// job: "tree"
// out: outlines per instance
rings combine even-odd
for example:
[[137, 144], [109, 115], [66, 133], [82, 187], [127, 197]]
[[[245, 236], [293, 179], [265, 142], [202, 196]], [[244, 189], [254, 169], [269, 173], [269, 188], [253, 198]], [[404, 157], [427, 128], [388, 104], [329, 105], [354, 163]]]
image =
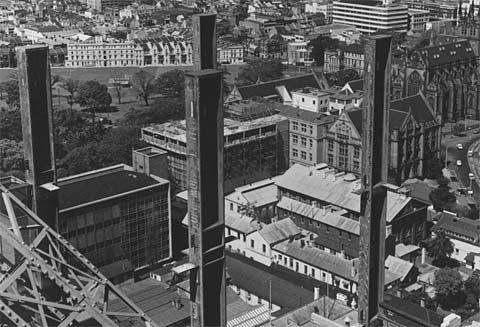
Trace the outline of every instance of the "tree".
[[78, 90], [78, 102], [81, 106], [86, 107], [88, 111], [92, 113], [92, 124], [96, 123], [95, 122], [95, 115], [96, 109], [105, 107], [109, 106], [112, 102], [112, 98], [108, 91], [107, 86], [98, 82], [93, 80], [82, 83]]
[[462, 277], [459, 272], [455, 269], [451, 268], [443, 268], [435, 272], [435, 278], [434, 285], [436, 293], [436, 297], [438, 302], [442, 308], [446, 310], [455, 309], [459, 307], [463, 304], [464, 300], [462, 289], [463, 286]]
[[5, 173], [8, 173], [12, 171], [23, 171], [24, 169], [23, 164], [24, 160], [23, 143], [8, 139], [0, 139], [0, 170]]
[[0, 139], [8, 139], [16, 141], [22, 141], [23, 137], [22, 138], [22, 133], [21, 114], [19, 110], [0, 110]]
[[130, 111], [126, 113], [124, 117], [120, 122], [121, 125], [126, 126], [134, 126], [139, 127], [150, 124], [159, 124], [171, 120], [185, 119], [185, 106], [184, 99], [179, 97], [175, 98], [163, 98], [156, 101], [152, 106], [152, 108], [140, 109], [130, 109]]
[[338, 86], [343, 86], [350, 81], [360, 79], [360, 77], [358, 73], [355, 69], [345, 69], [336, 72], [332, 75], [329, 75], [329, 82], [330, 84], [334, 84]]
[[478, 308], [478, 303], [480, 295], [480, 274], [475, 272], [465, 281], [464, 286], [464, 292], [466, 295], [466, 305], [467, 309], [474, 309]]
[[407, 294], [404, 298], [404, 300], [406, 300], [419, 306], [420, 306], [422, 301], [424, 302], [425, 306], [425, 308], [435, 311], [436, 309], [435, 301], [432, 300], [426, 292], [422, 291], [418, 291], [414, 292], [408, 293]]
[[18, 80], [15, 75], [11, 75], [12, 78], [2, 84], [2, 92], [7, 94], [6, 99], [6, 103], [9, 107], [10, 109], [15, 110], [19, 109], [20, 107], [20, 102], [19, 87]]
[[127, 33], [124, 31], [115, 31], [110, 34], [112, 38], [114, 38], [120, 40], [126, 40], [127, 38]]
[[157, 78], [156, 82], [157, 88], [160, 93], [165, 96], [174, 97], [184, 97], [185, 81], [185, 77], [184, 72], [178, 69], [174, 69], [166, 72], [162, 74]]
[[429, 198], [432, 203], [435, 210], [438, 211], [442, 211], [446, 209], [453, 210], [456, 206], [456, 196], [450, 191], [450, 187], [448, 185], [449, 180], [441, 177], [436, 181], [439, 182], [439, 186], [430, 193]]
[[120, 105], [121, 103], [121, 99], [123, 95], [123, 86], [121, 82], [121, 79], [117, 77], [112, 79], [112, 83], [115, 93], [117, 97], [117, 101]]
[[136, 90], [139, 96], [143, 98], [146, 106], [150, 105], [148, 104], [149, 96], [155, 91], [154, 76], [143, 70], [138, 71], [140, 72], [135, 73], [132, 77], [131, 81], [133, 86]]
[[428, 255], [432, 257], [436, 260], [440, 260], [450, 258], [454, 251], [454, 246], [450, 239], [446, 236], [444, 232], [438, 231], [435, 238], [429, 240], [427, 246]]
[[267, 41], [266, 46], [267, 53], [271, 55], [280, 54], [286, 50], [286, 43], [282, 36], [279, 34], [275, 34]]
[[67, 100], [68, 104], [70, 105], [70, 109], [72, 109], [78, 95], [77, 91], [78, 91], [79, 86], [79, 82], [70, 78], [65, 80], [64, 80], [62, 84], [65, 90], [67, 90], [69, 93]]
[[437, 158], [435, 157], [431, 157], [426, 163], [425, 167], [426, 169], [426, 175], [425, 177], [429, 179], [437, 179], [443, 176], [442, 169], [443, 169], [443, 165], [441, 161]]
[[325, 36], [320, 36], [315, 39], [310, 41], [309, 45], [308, 46], [312, 48], [311, 56], [315, 60], [316, 64], [320, 66], [324, 64], [324, 54], [325, 50], [329, 50], [338, 48], [339, 41]]
[[285, 68], [279, 59], [251, 59], [247, 63], [241, 70], [237, 77], [236, 81], [237, 85], [241, 86], [254, 84], [259, 81], [264, 82], [279, 79], [283, 76], [283, 72]]

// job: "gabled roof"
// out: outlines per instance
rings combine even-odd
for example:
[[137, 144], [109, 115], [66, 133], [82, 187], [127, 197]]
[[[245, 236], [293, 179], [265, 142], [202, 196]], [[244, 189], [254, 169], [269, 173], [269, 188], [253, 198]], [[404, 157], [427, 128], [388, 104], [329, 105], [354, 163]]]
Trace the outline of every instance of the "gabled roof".
[[242, 233], [246, 235], [250, 234], [258, 230], [262, 229], [262, 227], [266, 225], [250, 217], [227, 211], [225, 214], [225, 226], [234, 230]]
[[393, 101], [392, 100], [390, 104], [390, 108], [407, 113], [410, 112], [415, 120], [420, 123], [436, 122], [436, 119], [425, 97], [421, 94], [417, 94], [412, 96]]
[[480, 220], [474, 220], [467, 218], [463, 218], [457, 217], [452, 214], [445, 212], [443, 212], [437, 224], [432, 227], [432, 232], [444, 231], [448, 237], [476, 245], [480, 245]]
[[409, 203], [412, 198], [395, 192], [387, 191], [387, 209], [386, 218], [387, 222], [391, 222], [403, 209]]
[[360, 213], [360, 195], [354, 191], [361, 189], [360, 181], [356, 179], [349, 174], [336, 176], [335, 172], [325, 168], [318, 171], [315, 167], [308, 167], [297, 164], [293, 164], [283, 175], [278, 178], [277, 185], [279, 187], [302, 194], [311, 198], [331, 204], [347, 210]]
[[358, 281], [358, 259], [348, 260], [317, 248], [306, 245], [302, 245], [301, 240], [297, 240], [291, 241], [287, 240], [274, 246], [273, 249], [284, 254], [325, 271], [331, 272], [348, 280], [354, 281]]
[[267, 225], [258, 231], [258, 232], [267, 243], [268, 244], [272, 245], [294, 236], [295, 236], [301, 233], [301, 229], [298, 227], [296, 225], [290, 218], [287, 218]]
[[402, 281], [403, 282], [406, 277], [413, 267], [413, 263], [411, 263], [402, 259], [389, 255], [385, 261], [385, 268], [390, 272], [395, 274], [399, 276], [401, 282]]
[[289, 91], [290, 91], [306, 87], [311, 87], [321, 89], [321, 85], [318, 83], [314, 74], [308, 74], [306, 75], [298, 76], [281, 79], [262, 83], [239, 87], [238, 86], [238, 90], [244, 100], [257, 96], [260, 97], [270, 97], [278, 95], [276, 87], [280, 86], [284, 86]]
[[357, 80], [353, 80], [346, 83], [347, 84], [348, 84], [353, 92], [358, 91], [362, 91], [364, 90], [363, 79], [359, 79]]

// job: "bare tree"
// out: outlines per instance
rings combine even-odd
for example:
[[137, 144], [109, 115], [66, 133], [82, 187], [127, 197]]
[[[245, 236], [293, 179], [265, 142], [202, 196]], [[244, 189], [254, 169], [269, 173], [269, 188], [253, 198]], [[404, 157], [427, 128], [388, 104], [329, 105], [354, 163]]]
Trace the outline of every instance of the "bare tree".
[[121, 104], [121, 100], [123, 95], [123, 87], [122, 83], [123, 79], [119, 77], [115, 77], [111, 79], [111, 80], [116, 96], [119, 104]]
[[142, 70], [134, 74], [131, 79], [132, 86], [137, 90], [138, 95], [143, 98], [146, 106], [149, 105], [148, 101], [150, 95], [154, 92], [155, 88], [154, 80], [154, 76], [146, 71]]

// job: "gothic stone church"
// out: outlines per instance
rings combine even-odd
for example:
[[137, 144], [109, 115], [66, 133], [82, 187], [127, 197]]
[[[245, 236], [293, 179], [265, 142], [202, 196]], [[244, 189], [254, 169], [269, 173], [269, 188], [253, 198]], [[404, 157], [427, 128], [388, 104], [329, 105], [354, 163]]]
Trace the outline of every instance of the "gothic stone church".
[[480, 67], [478, 61], [478, 57], [469, 41], [464, 40], [436, 46], [421, 48], [413, 51], [406, 61], [406, 66], [404, 72], [406, 78], [400, 75], [395, 77], [392, 84], [392, 92], [393, 100], [414, 95], [420, 92], [425, 95], [430, 106], [434, 109], [435, 113], [441, 114], [444, 121], [455, 121], [469, 115], [473, 118], [480, 119]]

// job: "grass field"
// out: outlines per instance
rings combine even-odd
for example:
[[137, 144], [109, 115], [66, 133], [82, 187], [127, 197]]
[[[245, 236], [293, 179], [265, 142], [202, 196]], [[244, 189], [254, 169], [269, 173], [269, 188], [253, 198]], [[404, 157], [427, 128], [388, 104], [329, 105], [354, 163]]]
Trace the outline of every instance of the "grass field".
[[[193, 66], [146, 66], [144, 67], [84, 67], [80, 68], [58, 67], [52, 67], [51, 72], [52, 75], [58, 75], [66, 79], [70, 78], [81, 81], [94, 80], [104, 84], [108, 83], [109, 78], [116, 77], [122, 77], [126, 75], [133, 75], [141, 69], [149, 72], [156, 77], [163, 73], [174, 69], [187, 70], [191, 70]], [[232, 83], [236, 77], [241, 66], [242, 65], [226, 65], [227, 69], [229, 73], [226, 77], [228, 83]], [[16, 72], [16, 69], [12, 68], [2, 68], [0, 71], [0, 83], [8, 80], [10, 75]]]

